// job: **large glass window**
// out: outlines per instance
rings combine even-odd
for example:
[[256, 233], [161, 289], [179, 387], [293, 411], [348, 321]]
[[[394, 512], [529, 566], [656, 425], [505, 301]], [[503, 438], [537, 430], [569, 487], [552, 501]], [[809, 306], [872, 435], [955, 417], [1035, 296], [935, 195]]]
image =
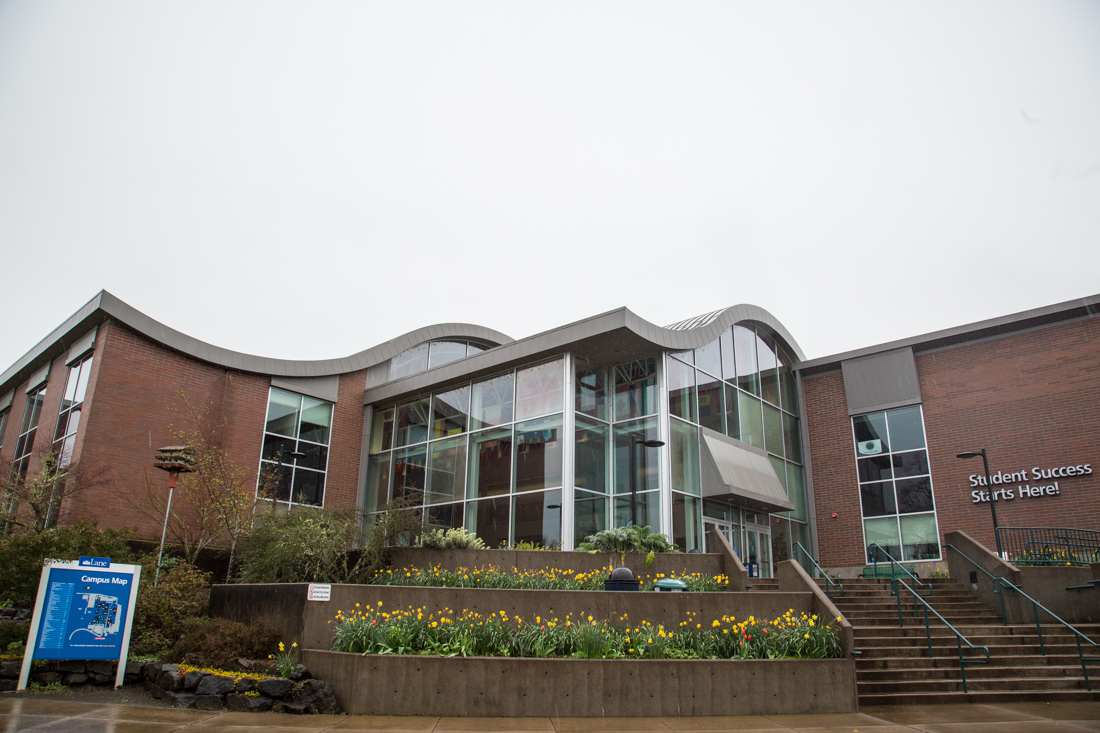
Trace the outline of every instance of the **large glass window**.
[[510, 518], [510, 500], [508, 496], [469, 502], [466, 505], [466, 529], [473, 532], [490, 548], [498, 548], [508, 545]]
[[[927, 453], [921, 408], [917, 405], [887, 411], [858, 415], [852, 418], [855, 459], [865, 536], [868, 547], [874, 542], [898, 561], [939, 559], [940, 553], [932, 481]], [[872, 560], [872, 551], [868, 548], [868, 560]]]
[[618, 365], [614, 369], [614, 419], [620, 421], [657, 413], [657, 400], [658, 396], [656, 360], [651, 357]]
[[288, 392], [272, 387], [270, 391], [261, 462], [271, 467], [279, 478], [273, 499], [281, 502], [320, 506], [324, 505], [324, 494], [333, 407], [332, 403]]
[[713, 376], [721, 378], [722, 374], [721, 349], [719, 339], [695, 350], [695, 364], [697, 368], [704, 371]]
[[700, 495], [700, 465], [698, 428], [673, 418], [670, 422], [670, 442], [671, 486], [673, 490], [696, 495]]
[[41, 414], [42, 407], [46, 396], [47, 388], [43, 383], [41, 386], [27, 393], [27, 400], [17, 442], [13, 463], [12, 473], [19, 476], [20, 480], [26, 476]]
[[519, 370], [516, 377], [516, 419], [521, 420], [562, 411], [563, 407], [563, 398], [564, 360], [558, 360]]
[[[661, 527], [660, 496], [660, 491], [652, 491], [636, 494], [636, 500], [637, 526], [647, 526], [656, 532]], [[631, 496], [616, 496], [614, 503], [614, 527], [630, 526], [631, 522]]]
[[593, 421], [588, 421], [578, 416], [576, 420], [574, 452], [575, 456], [574, 484], [577, 488], [604, 494], [608, 493], [608, 472], [610, 451], [609, 446], [609, 426]]
[[93, 358], [90, 354], [84, 359], [70, 366], [65, 389], [55, 430], [53, 449], [58, 454], [58, 470], [65, 469], [70, 465], [74, 448], [84, 400], [93, 364]]
[[604, 496], [589, 493], [585, 491], [577, 490], [574, 494], [574, 547], [583, 542], [585, 538], [608, 528], [608, 499]]
[[754, 330], [738, 325], [733, 327], [735, 356], [736, 360], [737, 382], [738, 387], [754, 395], [760, 395], [760, 388], [756, 349], [756, 336]]
[[510, 373], [473, 384], [470, 429], [475, 430], [485, 427], [500, 425], [512, 422], [513, 418], [515, 394], [515, 374]]
[[550, 417], [516, 424], [515, 433], [515, 491], [520, 492], [558, 487], [562, 485], [563, 466], [562, 419], [561, 414]]
[[562, 506], [562, 493], [560, 489], [516, 495], [513, 501], [513, 512], [512, 543], [526, 542], [545, 547], [561, 547]]
[[674, 358], [668, 358], [666, 362], [668, 389], [669, 414], [693, 422], [697, 421], [696, 412], [696, 392], [695, 369]]
[[429, 398], [422, 398], [399, 405], [397, 411], [397, 422], [396, 443], [397, 447], [423, 442], [427, 439], [429, 423]]
[[404, 351], [391, 359], [389, 371], [389, 379], [392, 380], [424, 371], [428, 368], [429, 343], [422, 343]]
[[464, 433], [467, 427], [470, 399], [470, 386], [464, 386], [444, 393], [433, 395], [432, 400], [432, 421], [431, 438], [436, 439]]
[[483, 351], [483, 347], [472, 342], [443, 340], [420, 343], [402, 352], [389, 361], [388, 379], [393, 380], [447, 364]]
[[432, 504], [456, 501], [461, 501], [464, 497], [466, 454], [466, 441], [461, 438], [435, 442], [431, 444], [429, 455], [426, 504]]
[[602, 421], [608, 421], [608, 414], [606, 376], [606, 370], [602, 367], [595, 367], [578, 364], [576, 369], [575, 392], [575, 409], [577, 413], [584, 414]]
[[684, 553], [694, 549], [702, 551], [701, 522], [701, 499], [673, 492], [672, 497], [673, 541]]
[[780, 405], [779, 381], [777, 368], [778, 364], [772, 340], [768, 336], [763, 336], [758, 333], [757, 338], [757, 345], [758, 363], [760, 375], [761, 395], [766, 402], [776, 405]]
[[429, 369], [449, 363], [465, 357], [467, 354], [467, 342], [438, 341], [430, 343], [429, 356], [427, 366]]
[[718, 379], [700, 371], [698, 375], [698, 409], [699, 424], [717, 432], [724, 433], [726, 428], [725, 423], [725, 413], [723, 401], [723, 383]]
[[469, 450], [469, 476], [467, 486], [467, 498], [478, 498], [510, 493], [511, 483], [512, 443], [512, 428], [485, 431], [471, 436]]
[[640, 442], [660, 440], [657, 418], [648, 418], [614, 425], [615, 442], [614, 459], [615, 491], [617, 494], [630, 493], [631, 463], [630, 464], [632, 439], [636, 444], [634, 448], [635, 465], [634, 463], [635, 492], [660, 489], [660, 448], [651, 448], [644, 446]]

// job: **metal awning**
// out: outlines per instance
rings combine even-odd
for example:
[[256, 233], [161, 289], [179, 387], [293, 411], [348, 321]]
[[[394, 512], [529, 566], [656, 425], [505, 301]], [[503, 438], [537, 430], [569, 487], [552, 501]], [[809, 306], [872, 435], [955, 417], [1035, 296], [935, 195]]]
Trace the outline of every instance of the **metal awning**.
[[702, 428], [701, 452], [702, 474], [702, 494], [704, 498], [720, 499], [758, 511], [769, 512], [780, 512], [794, 510], [795, 506], [790, 500], [767, 455], [764, 451], [706, 428]]

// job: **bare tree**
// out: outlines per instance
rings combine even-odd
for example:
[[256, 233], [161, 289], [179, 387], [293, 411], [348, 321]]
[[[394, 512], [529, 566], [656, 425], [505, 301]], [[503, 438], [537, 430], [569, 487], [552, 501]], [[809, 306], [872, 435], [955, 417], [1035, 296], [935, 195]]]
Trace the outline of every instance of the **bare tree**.
[[5, 461], [0, 467], [0, 520], [6, 534], [18, 528], [35, 533], [39, 533], [55, 525], [63, 502], [74, 495], [93, 488], [109, 486], [113, 483], [110, 472], [105, 466], [79, 462], [62, 461], [60, 454], [50, 446], [33, 448], [30, 464], [34, 469], [25, 475], [10, 461]]

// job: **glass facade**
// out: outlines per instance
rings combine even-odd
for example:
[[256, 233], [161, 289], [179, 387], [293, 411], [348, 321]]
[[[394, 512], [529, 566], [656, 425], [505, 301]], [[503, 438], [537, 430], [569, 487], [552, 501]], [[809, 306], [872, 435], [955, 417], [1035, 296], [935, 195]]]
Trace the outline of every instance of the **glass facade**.
[[455, 361], [485, 350], [484, 346], [465, 340], [449, 341], [442, 340], [421, 343], [402, 352], [390, 360], [387, 379], [392, 380], [411, 375]]
[[58, 455], [58, 469], [62, 470], [70, 465], [85, 396], [93, 364], [93, 357], [89, 356], [70, 366], [65, 389], [55, 429], [53, 448]]
[[260, 468], [269, 467], [278, 478], [273, 498], [283, 509], [295, 505], [323, 506], [333, 411], [332, 403], [274, 388], [270, 389]]

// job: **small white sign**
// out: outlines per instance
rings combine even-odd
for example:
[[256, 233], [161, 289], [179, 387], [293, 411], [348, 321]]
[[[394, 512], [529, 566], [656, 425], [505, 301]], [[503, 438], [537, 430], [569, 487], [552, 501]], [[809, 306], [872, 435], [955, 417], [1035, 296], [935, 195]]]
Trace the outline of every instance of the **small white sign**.
[[308, 585], [307, 600], [312, 601], [330, 601], [332, 588], [331, 584], [311, 584]]

